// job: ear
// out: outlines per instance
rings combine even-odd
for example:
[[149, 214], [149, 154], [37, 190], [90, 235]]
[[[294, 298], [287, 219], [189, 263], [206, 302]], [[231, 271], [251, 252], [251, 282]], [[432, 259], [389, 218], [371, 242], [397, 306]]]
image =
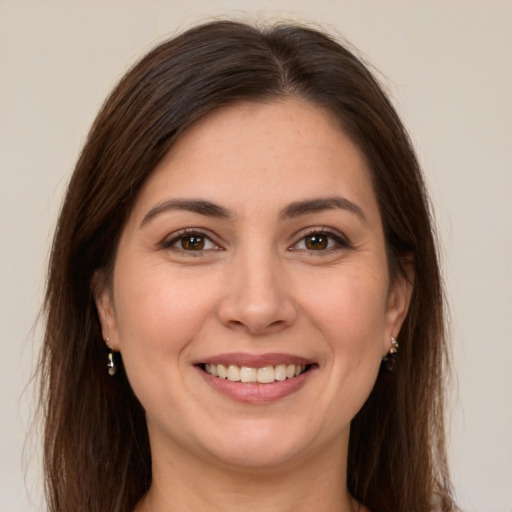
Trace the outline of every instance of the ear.
[[96, 270], [91, 281], [91, 286], [97, 310], [102, 332], [103, 339], [107, 345], [115, 350], [119, 348], [117, 327], [113, 300], [111, 287], [105, 274], [101, 271]]
[[385, 356], [391, 347], [391, 337], [398, 338], [400, 330], [408, 312], [414, 286], [414, 275], [415, 271], [414, 264], [414, 257], [413, 253], [408, 253], [401, 258], [401, 266], [404, 272], [398, 272], [391, 283], [388, 295], [386, 309], [386, 329], [384, 343], [384, 354]]

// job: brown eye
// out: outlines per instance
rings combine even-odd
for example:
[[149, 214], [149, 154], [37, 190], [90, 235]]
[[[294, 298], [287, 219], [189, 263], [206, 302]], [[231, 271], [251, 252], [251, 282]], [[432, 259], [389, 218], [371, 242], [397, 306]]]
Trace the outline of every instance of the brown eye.
[[289, 250], [295, 250], [304, 251], [312, 253], [316, 252], [320, 254], [326, 254], [337, 250], [346, 249], [351, 247], [350, 243], [346, 239], [346, 238], [339, 234], [334, 232], [323, 230], [316, 231], [312, 231], [304, 236], [294, 245]]
[[208, 236], [199, 231], [193, 230], [181, 230], [181, 231], [174, 233], [173, 236], [162, 242], [162, 248], [181, 252], [182, 255], [196, 253], [195, 256], [197, 256], [208, 251], [221, 250], [223, 249], [219, 246]]
[[188, 251], [199, 251], [205, 249], [205, 237], [196, 235], [189, 235], [191, 236], [182, 237], [180, 241], [181, 248]]
[[321, 234], [314, 234], [312, 235], [306, 236], [304, 240], [306, 248], [310, 250], [324, 250], [328, 248], [329, 244], [329, 237], [325, 235]]

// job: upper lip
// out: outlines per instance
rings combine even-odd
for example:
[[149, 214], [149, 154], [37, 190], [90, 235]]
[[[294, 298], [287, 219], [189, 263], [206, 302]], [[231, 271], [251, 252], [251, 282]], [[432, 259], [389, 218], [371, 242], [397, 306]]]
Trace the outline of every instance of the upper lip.
[[275, 366], [280, 364], [293, 365], [309, 365], [315, 362], [309, 359], [295, 355], [283, 353], [275, 353], [253, 354], [238, 352], [235, 353], [229, 353], [219, 354], [209, 357], [197, 362], [196, 364], [214, 364], [233, 365], [256, 368], [260, 368], [266, 366]]

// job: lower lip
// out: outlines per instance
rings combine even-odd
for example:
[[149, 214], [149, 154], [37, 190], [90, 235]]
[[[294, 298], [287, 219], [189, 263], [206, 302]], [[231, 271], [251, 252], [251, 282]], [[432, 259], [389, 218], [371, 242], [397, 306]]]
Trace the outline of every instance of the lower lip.
[[277, 401], [300, 390], [313, 372], [312, 368], [298, 376], [293, 378], [266, 384], [256, 383], [249, 383], [235, 382], [213, 376], [198, 368], [206, 382], [218, 392], [230, 398], [239, 402], [251, 404], [263, 404]]

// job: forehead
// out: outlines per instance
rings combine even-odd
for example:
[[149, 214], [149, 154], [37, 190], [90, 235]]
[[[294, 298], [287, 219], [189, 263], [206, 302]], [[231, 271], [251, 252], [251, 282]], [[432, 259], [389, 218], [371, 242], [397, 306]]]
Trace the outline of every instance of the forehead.
[[140, 216], [153, 203], [173, 197], [188, 197], [203, 198], [227, 205], [242, 212], [251, 210], [251, 206], [268, 211], [281, 208], [288, 203], [313, 197], [341, 195], [361, 204], [362, 208], [378, 215], [375, 197], [366, 163], [359, 149], [342, 130], [339, 123], [326, 111], [303, 100], [290, 98], [285, 100], [265, 103], [243, 102], [219, 109], [200, 119], [180, 137], [146, 182], [139, 196], [135, 209]]

